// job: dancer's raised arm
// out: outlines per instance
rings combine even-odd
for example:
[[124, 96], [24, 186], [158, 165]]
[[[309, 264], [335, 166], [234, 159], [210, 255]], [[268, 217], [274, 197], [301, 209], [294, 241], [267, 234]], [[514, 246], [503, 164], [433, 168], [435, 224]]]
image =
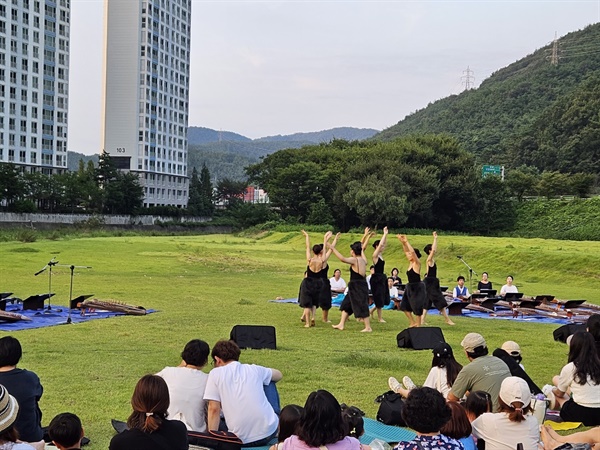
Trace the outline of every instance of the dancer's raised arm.
[[305, 236], [306, 254], [306, 258], [308, 262], [309, 264], [312, 256], [311, 253], [311, 251], [310, 238], [308, 234], [305, 230], [301, 230], [302, 234]]
[[388, 229], [386, 225], [383, 230], [383, 235], [380, 241], [379, 240], [379, 244], [375, 250], [372, 257], [373, 263], [376, 263], [379, 257], [379, 256], [385, 249], [388, 233]]
[[419, 262], [419, 259], [414, 249], [410, 243], [408, 241], [406, 235], [399, 234], [397, 236], [403, 246], [403, 251], [404, 251], [407, 258], [410, 262]]

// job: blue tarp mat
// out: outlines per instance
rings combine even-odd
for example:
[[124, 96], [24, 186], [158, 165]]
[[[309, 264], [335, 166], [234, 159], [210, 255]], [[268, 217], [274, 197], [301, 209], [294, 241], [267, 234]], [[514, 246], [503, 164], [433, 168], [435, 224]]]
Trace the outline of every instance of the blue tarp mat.
[[[19, 313], [32, 319], [31, 321], [26, 321], [8, 322], [0, 321], [0, 330], [14, 331], [66, 324], [68, 317], [68, 310], [65, 306], [57, 305], [50, 305], [50, 310], [46, 311], [47, 305], [46, 303], [44, 310], [31, 310], [21, 311], [19, 307], [8, 305], [6, 309], [7, 312]], [[112, 312], [97, 310], [92, 313], [88, 313], [84, 316], [80, 316], [80, 309], [75, 310], [71, 310], [71, 323], [76, 324], [98, 319], [108, 318], [125, 315], [124, 313]], [[147, 310], [147, 313], [155, 312], [155, 310]]]

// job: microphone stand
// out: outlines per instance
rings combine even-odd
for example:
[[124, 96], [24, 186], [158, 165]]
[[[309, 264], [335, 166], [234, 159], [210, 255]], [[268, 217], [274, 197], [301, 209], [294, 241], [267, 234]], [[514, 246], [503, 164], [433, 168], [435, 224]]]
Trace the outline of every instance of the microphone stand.
[[50, 299], [52, 295], [52, 291], [51, 287], [52, 283], [52, 268], [57, 265], [59, 261], [54, 261], [56, 260], [56, 256], [55, 256], [40, 270], [33, 275], [36, 276], [42, 273], [47, 269], [49, 270], [48, 293], [48, 304], [47, 311], [51, 311]]
[[471, 293], [473, 292], [473, 284], [472, 280], [473, 274], [477, 276], [477, 274], [473, 269], [462, 257], [463, 256], [457, 256], [458, 259], [468, 268], [469, 272], [469, 282]]
[[70, 270], [70, 291], [68, 307], [68, 317], [66, 323], [66, 324], [70, 324], [72, 323], [71, 314], [71, 304], [73, 297], [73, 286], [74, 272], [75, 268], [87, 269], [91, 269], [93, 267], [89, 266], [79, 266], [71, 265], [69, 266]]

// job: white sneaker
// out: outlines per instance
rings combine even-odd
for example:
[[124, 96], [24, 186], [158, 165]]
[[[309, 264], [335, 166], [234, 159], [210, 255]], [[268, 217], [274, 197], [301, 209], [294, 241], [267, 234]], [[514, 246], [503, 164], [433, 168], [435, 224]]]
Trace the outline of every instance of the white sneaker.
[[406, 376], [404, 376], [402, 380], [403, 383], [406, 389], [410, 391], [416, 387], [415, 383], [412, 381], [410, 377]]
[[394, 392], [398, 393], [399, 389], [403, 387], [401, 385], [399, 382], [396, 378], [392, 377], [391, 376], [388, 380], [388, 385], [390, 389]]
[[548, 384], [543, 386], [542, 391], [545, 396], [547, 401], [548, 401], [548, 408], [552, 410], [556, 410], [557, 402], [556, 403], [556, 398], [553, 392], [554, 385], [548, 385]]

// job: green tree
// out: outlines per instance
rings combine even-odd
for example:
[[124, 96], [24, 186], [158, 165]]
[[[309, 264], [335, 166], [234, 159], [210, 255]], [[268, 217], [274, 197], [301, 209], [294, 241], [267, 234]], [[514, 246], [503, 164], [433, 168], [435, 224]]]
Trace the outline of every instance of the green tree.
[[539, 194], [549, 199], [558, 195], [567, 193], [568, 189], [568, 176], [556, 171], [544, 171], [541, 175], [538, 185]]
[[516, 220], [515, 205], [511, 197], [511, 191], [507, 183], [502, 181], [499, 176], [487, 176], [477, 182], [476, 195], [476, 201], [473, 209], [477, 214], [470, 214], [470, 229], [485, 234], [489, 234], [500, 231], [513, 229]]
[[569, 176], [568, 180], [570, 187], [569, 192], [580, 198], [584, 198], [588, 196], [596, 182], [596, 176], [592, 174], [576, 173]]
[[537, 169], [530, 166], [521, 166], [521, 167], [507, 171], [506, 178], [506, 183], [512, 194], [520, 203], [525, 195], [535, 195], [539, 176]]
[[11, 208], [11, 204], [21, 197], [26, 193], [26, 185], [21, 174], [15, 165], [11, 163], [0, 163], [0, 201], [5, 201], [9, 210]]
[[247, 187], [247, 182], [243, 181], [236, 181], [226, 178], [224, 178], [218, 182], [217, 187], [217, 196], [223, 203], [227, 207], [231, 206], [239, 202], [243, 202], [243, 196], [245, 191]]

